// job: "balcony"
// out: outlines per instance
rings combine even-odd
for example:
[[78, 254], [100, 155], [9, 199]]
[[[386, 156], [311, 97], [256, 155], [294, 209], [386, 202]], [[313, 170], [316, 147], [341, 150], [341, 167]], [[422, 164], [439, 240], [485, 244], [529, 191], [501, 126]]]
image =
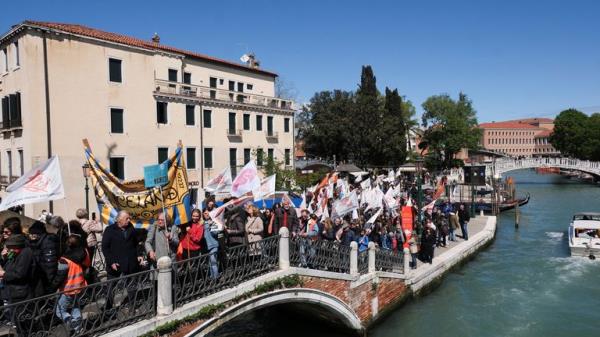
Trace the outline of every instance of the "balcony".
[[226, 130], [226, 134], [230, 141], [235, 142], [241, 142], [243, 137], [242, 136], [242, 130], [240, 129], [233, 129], [227, 128]]
[[268, 96], [227, 90], [209, 87], [156, 79], [155, 82], [155, 92], [185, 97], [206, 99], [224, 103], [239, 104], [270, 108], [280, 110], [287, 110], [292, 112], [292, 101]]
[[22, 128], [22, 120], [20, 119], [15, 119], [13, 120], [9, 120], [1, 122], [0, 123], [0, 129], [3, 130], [8, 130], [18, 128]]
[[268, 131], [266, 133], [266, 138], [268, 143], [277, 143], [278, 141], [278, 132]]

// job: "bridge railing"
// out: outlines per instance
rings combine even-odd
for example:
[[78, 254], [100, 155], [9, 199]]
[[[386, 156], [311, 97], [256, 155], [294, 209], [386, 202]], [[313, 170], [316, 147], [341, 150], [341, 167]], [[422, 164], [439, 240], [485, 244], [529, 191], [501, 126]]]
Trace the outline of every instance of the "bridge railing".
[[189, 259], [172, 263], [174, 291], [174, 304], [176, 308], [184, 304], [203, 297], [229, 287], [235, 286], [243, 282], [272, 271], [278, 269], [279, 235], [258, 241], [230, 248], [221, 253], [217, 252], [202, 255]]
[[77, 289], [64, 292], [60, 292], [0, 307], [0, 335], [13, 336], [76, 336], [101, 335], [142, 320], [156, 316], [157, 297], [156, 292], [156, 270], [150, 270], [134, 274], [112, 279]]
[[595, 162], [570, 158], [538, 157], [534, 157], [532, 158], [524, 158], [520, 159], [514, 158], [507, 158], [497, 159], [494, 164], [487, 165], [487, 173], [491, 175], [491, 168], [494, 167], [496, 174], [501, 174], [515, 169], [524, 168], [549, 167], [554, 167], [577, 170], [597, 175], [600, 175], [600, 162]]
[[290, 239], [290, 248], [289, 255], [290, 265], [296, 267], [313, 269], [343, 273], [350, 273], [350, 258], [351, 248], [332, 241], [324, 240], [313, 240], [309, 238], [296, 237]]
[[377, 248], [375, 252], [375, 269], [378, 271], [383, 271], [397, 273], [403, 273], [404, 263], [404, 253], [400, 250], [396, 252], [392, 250], [383, 249]]

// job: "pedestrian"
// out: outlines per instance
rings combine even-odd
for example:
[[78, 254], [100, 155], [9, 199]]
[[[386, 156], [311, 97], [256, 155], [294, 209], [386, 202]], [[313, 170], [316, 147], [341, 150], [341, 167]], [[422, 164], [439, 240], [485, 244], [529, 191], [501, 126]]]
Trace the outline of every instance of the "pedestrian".
[[89, 214], [87, 210], [81, 208], [76, 211], [76, 217], [79, 222], [82, 229], [87, 235], [87, 243], [88, 251], [93, 261], [104, 227], [103, 229], [103, 224], [93, 219], [89, 219]]
[[456, 230], [460, 227], [459, 223], [458, 214], [453, 210], [449, 212], [449, 237], [450, 241], [456, 241], [456, 233], [455, 235]]
[[170, 220], [161, 209], [158, 214], [155, 222], [148, 227], [148, 233], [145, 242], [145, 250], [148, 257], [153, 266], [156, 266], [156, 262], [162, 257], [166, 256], [174, 259], [177, 247], [179, 243], [178, 230], [178, 226], [170, 226]]
[[409, 249], [409, 251], [411, 255], [411, 264], [410, 264], [412, 269], [416, 269], [417, 267], [417, 256], [419, 252], [419, 248], [417, 244], [416, 237], [416, 233], [413, 233], [408, 241]]
[[421, 243], [421, 250], [423, 257], [424, 262], [432, 264], [436, 242], [436, 237], [435, 230], [431, 227], [425, 227], [424, 234], [423, 232]]
[[241, 214], [246, 212], [243, 208], [238, 206], [239, 207], [232, 207], [227, 209], [225, 216], [227, 220], [226, 222], [225, 229], [227, 236], [228, 240], [228, 247], [234, 247], [242, 245], [246, 243], [246, 236], [245, 232], [246, 218], [245, 214]]
[[0, 268], [0, 279], [3, 285], [1, 293], [3, 301], [5, 305], [20, 302], [29, 299], [33, 297], [32, 286], [32, 281], [34, 269], [34, 261], [32, 249], [28, 247], [25, 237], [21, 234], [16, 234], [10, 236], [5, 242], [5, 246], [2, 252], [2, 268]]
[[22, 234], [22, 228], [20, 219], [17, 217], [12, 217], [5, 220], [3, 225], [2, 232], [1, 242], [2, 246], [1, 248], [4, 248], [6, 242], [10, 236], [18, 234]]
[[288, 228], [289, 232], [292, 234], [298, 232], [297, 228], [299, 227], [299, 220], [295, 209], [291, 207], [289, 200], [285, 199], [287, 200], [283, 200], [283, 206], [275, 209], [275, 219], [273, 227], [273, 230], [271, 234], [275, 235], [279, 233], [280, 228], [284, 227]]
[[83, 287], [88, 286], [84, 277], [85, 269], [90, 267], [91, 263], [90, 255], [81, 243], [82, 239], [77, 235], [74, 234], [69, 236], [66, 242], [66, 249], [58, 264], [58, 272], [53, 281], [59, 286], [60, 295], [58, 299], [55, 311], [56, 315], [66, 324], [68, 328], [78, 334], [81, 330], [82, 317], [80, 299], [79, 294], [83, 291]]
[[132, 224], [130, 222], [130, 216], [128, 212], [124, 211], [120, 211], [117, 216], [116, 221], [113, 225], [108, 226], [104, 232], [102, 240], [102, 250], [106, 260], [108, 280], [125, 275], [129, 275], [138, 272], [143, 258], [138, 255], [138, 249], [139, 239]]
[[204, 229], [203, 242], [202, 246], [204, 250], [202, 253], [209, 254], [210, 274], [211, 278], [214, 279], [218, 278], [219, 274], [218, 259], [219, 255], [220, 243], [222, 241], [218, 240], [223, 237], [222, 229], [219, 224], [213, 221], [208, 210], [205, 210], [202, 215]]
[[57, 237], [53, 234], [47, 233], [45, 224], [40, 221], [35, 221], [28, 229], [29, 246], [32, 251], [35, 265], [33, 281], [34, 283], [33, 290], [35, 298], [55, 292], [57, 288], [51, 284], [57, 272], [58, 254], [58, 246]]
[[467, 227], [470, 220], [470, 215], [469, 211], [465, 209], [465, 205], [464, 204], [460, 204], [458, 214], [458, 218], [462, 234], [464, 240], [468, 240], [468, 229]]
[[200, 256], [202, 249], [202, 241], [204, 234], [204, 227], [200, 221], [202, 216], [200, 209], [193, 209], [191, 216], [191, 221], [180, 226], [179, 243], [177, 251], [177, 256], [179, 260], [184, 260], [199, 256]]
[[251, 204], [246, 207], [248, 215], [245, 226], [246, 239], [249, 246], [248, 250], [248, 254], [252, 257], [256, 257], [261, 255], [262, 248], [260, 242], [258, 242], [262, 240], [263, 229], [263, 221], [261, 217], [260, 218], [260, 213], [257, 207]]

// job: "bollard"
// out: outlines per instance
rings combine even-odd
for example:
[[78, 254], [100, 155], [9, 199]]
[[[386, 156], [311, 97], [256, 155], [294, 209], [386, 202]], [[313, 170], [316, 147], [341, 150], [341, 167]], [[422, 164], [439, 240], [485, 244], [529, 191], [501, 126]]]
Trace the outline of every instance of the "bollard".
[[289, 231], [287, 227], [282, 227], [279, 231], [280, 238], [279, 245], [279, 270], [286, 270], [290, 267], [289, 240]]
[[403, 260], [404, 264], [403, 267], [404, 275], [408, 275], [408, 274], [410, 271], [410, 259], [411, 259], [410, 255], [410, 251], [408, 248], [404, 248], [403, 253]]
[[483, 209], [480, 209], [480, 216], [483, 217], [484, 216], [484, 212]]
[[359, 274], [358, 271], [358, 245], [356, 241], [352, 241], [350, 244], [350, 249], [351, 247], [350, 254], [350, 274], [354, 276]]
[[167, 256], [162, 256], [164, 257], [159, 258], [157, 262], [158, 269], [157, 288], [157, 315], [170, 315], [173, 311], [173, 300], [172, 296], [173, 292], [172, 283], [172, 263], [171, 258]]
[[376, 246], [374, 242], [369, 242], [368, 247], [368, 273], [372, 273], [376, 271]]

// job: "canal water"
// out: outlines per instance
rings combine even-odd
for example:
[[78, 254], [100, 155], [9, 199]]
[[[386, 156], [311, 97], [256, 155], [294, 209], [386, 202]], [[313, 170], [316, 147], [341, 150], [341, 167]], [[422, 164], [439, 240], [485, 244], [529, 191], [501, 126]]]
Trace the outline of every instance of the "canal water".
[[518, 193], [530, 192], [531, 196], [529, 204], [521, 208], [520, 227], [515, 231], [513, 211], [502, 213], [499, 220], [496, 241], [472, 261], [456, 272], [449, 274], [438, 288], [428, 295], [414, 300], [391, 314], [369, 333], [369, 337], [478, 336], [525, 336], [529, 337], [578, 336], [600, 336], [600, 259], [593, 261], [586, 258], [571, 258], [569, 252], [566, 231], [573, 213], [583, 211], [600, 211], [600, 187], [570, 180], [558, 175], [537, 175], [533, 171], [521, 170], [511, 175], [516, 179]]

